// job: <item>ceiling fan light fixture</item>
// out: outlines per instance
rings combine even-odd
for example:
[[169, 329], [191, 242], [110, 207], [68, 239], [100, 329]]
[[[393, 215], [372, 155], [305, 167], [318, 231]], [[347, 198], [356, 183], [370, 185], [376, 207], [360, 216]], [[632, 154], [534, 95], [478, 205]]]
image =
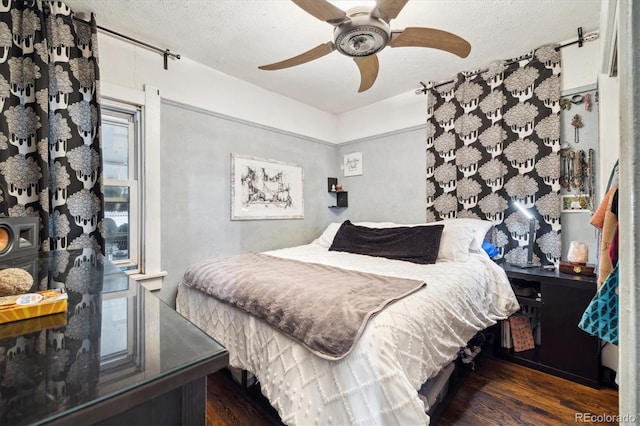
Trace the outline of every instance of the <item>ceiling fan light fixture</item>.
[[385, 31], [373, 26], [358, 26], [346, 31], [340, 32], [336, 38], [335, 43], [336, 49], [344, 55], [353, 57], [368, 56], [379, 51], [387, 45], [388, 37]]
[[376, 47], [376, 42], [375, 38], [370, 35], [366, 34], [359, 34], [352, 37], [348, 39], [348, 47], [350, 51], [365, 53], [369, 52]]
[[356, 7], [348, 10], [347, 15], [350, 19], [337, 26], [334, 31], [334, 44], [339, 52], [347, 56], [356, 57], [368, 56], [376, 53], [386, 46], [390, 39], [391, 32], [388, 24], [382, 20], [372, 17], [370, 13], [370, 9], [365, 7]]
[[346, 11], [327, 0], [290, 0], [312, 16], [334, 26], [333, 41], [327, 42], [291, 58], [278, 62], [257, 67], [263, 70], [276, 70], [303, 64], [322, 57], [336, 50], [342, 54], [351, 57], [360, 71], [361, 83], [358, 93], [368, 90], [376, 80], [380, 68], [376, 53], [388, 46], [392, 48], [413, 46], [438, 49], [452, 53], [462, 58], [467, 57], [472, 47], [467, 41], [456, 35], [442, 30], [423, 27], [408, 27], [402, 30], [391, 31], [389, 22], [396, 18], [409, 0], [376, 0], [374, 6], [359, 6], [350, 8]]

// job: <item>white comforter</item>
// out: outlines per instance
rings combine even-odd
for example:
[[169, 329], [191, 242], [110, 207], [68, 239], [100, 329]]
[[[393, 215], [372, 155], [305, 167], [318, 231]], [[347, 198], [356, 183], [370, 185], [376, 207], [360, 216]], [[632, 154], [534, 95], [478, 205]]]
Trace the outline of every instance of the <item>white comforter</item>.
[[351, 354], [339, 361], [328, 361], [312, 354], [290, 338], [276, 331], [265, 323], [231, 306], [223, 304], [201, 292], [182, 285], [178, 289], [177, 310], [229, 349], [231, 366], [252, 371], [260, 382], [262, 391], [276, 409], [284, 423], [300, 425], [362, 425], [385, 424], [412, 425], [430, 423], [424, 405], [416, 391], [422, 384], [455, 358], [458, 351], [477, 332], [505, 318], [518, 309], [518, 304], [503, 270], [485, 256], [473, 255], [465, 262], [447, 262], [425, 265], [333, 251], [316, 244], [266, 252], [271, 255], [375, 273], [424, 280], [428, 286], [392, 304], [372, 319]]

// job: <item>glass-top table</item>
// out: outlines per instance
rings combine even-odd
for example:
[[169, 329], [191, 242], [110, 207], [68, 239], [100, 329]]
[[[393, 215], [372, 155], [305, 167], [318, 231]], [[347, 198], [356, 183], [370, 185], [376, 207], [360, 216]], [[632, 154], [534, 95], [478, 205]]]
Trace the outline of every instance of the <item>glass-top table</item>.
[[45, 252], [38, 257], [16, 259], [0, 263], [0, 268], [17, 267], [27, 270], [34, 278], [33, 291], [65, 285], [68, 295], [68, 312], [3, 324], [0, 324], [0, 425], [45, 424], [122, 424], [135, 422], [173, 424], [205, 423], [206, 404], [206, 375], [226, 366], [228, 362], [227, 350], [164, 303], [157, 297], [91, 250]]

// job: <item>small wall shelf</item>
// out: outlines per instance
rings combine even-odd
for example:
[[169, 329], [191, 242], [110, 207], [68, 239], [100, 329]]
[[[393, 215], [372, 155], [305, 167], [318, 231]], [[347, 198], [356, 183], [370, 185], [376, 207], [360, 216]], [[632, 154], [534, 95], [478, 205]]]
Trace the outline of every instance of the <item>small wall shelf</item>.
[[346, 191], [335, 189], [338, 185], [337, 178], [328, 178], [328, 193], [335, 194], [336, 198], [336, 204], [328, 207], [331, 208], [344, 208], [348, 207], [348, 192]]

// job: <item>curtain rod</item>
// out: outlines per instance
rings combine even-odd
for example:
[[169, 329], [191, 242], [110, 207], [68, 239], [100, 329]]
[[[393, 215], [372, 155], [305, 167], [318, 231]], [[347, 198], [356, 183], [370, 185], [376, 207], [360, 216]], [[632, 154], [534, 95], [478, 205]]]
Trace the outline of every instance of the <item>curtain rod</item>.
[[[574, 41], [559, 45], [554, 49], [558, 50], [565, 47], [572, 45], [577, 44], [582, 48], [584, 42], [592, 41], [597, 39], [599, 37], [599, 33], [597, 31], [587, 34], [584, 37], [583, 34], [582, 27], [578, 27], [577, 31], [578, 33], [578, 39]], [[421, 81], [420, 82], [421, 88], [415, 89], [415, 94], [418, 95], [422, 94], [426, 94], [427, 90], [427, 85]], [[455, 80], [451, 79], [434, 84], [432, 87], [435, 88], [454, 82]], [[523, 55], [523, 56], [509, 61], [505, 61], [505, 65], [510, 65], [518, 62], [528, 55]], [[468, 74], [469, 77], [472, 77], [482, 73], [488, 71], [488, 69], [482, 69]]]
[[[142, 46], [154, 51], [158, 52], [164, 56], [164, 69], [167, 70], [168, 68], [168, 58], [171, 57], [177, 59], [181, 59], [180, 54], [173, 53], [168, 49], [162, 49], [160, 48], [134, 38], [117, 32], [99, 25], [96, 25], [97, 28], [103, 31], [111, 34], [131, 42]], [[91, 23], [76, 16], [72, 16], [74, 20], [87, 24]]]

